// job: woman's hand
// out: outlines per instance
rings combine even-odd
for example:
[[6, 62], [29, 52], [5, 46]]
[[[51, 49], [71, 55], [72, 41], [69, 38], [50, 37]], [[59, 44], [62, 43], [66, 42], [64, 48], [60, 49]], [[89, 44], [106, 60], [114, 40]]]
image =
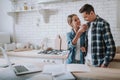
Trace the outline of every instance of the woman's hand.
[[87, 25], [85, 24], [83, 24], [76, 33], [76, 34], [73, 40], [72, 39], [72, 44], [75, 45], [76, 44], [78, 39], [80, 38], [81, 34], [87, 30]]
[[82, 52], [86, 52], [86, 51], [85, 47], [81, 47], [80, 49]]
[[82, 24], [80, 28], [82, 32], [85, 32], [88, 28], [89, 27], [85, 24], [83, 24], [83, 26]]

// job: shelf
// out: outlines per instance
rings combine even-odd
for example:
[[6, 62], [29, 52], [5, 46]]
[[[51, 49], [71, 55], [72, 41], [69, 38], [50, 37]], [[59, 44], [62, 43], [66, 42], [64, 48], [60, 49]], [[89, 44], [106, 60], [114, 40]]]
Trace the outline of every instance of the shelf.
[[33, 10], [19, 10], [7, 12], [10, 13], [16, 13], [23, 12], [27, 12], [38, 11], [37, 9]]
[[41, 13], [49, 12], [54, 11], [58, 11], [58, 9], [50, 8], [46, 8], [42, 9], [38, 9], [28, 10], [19, 10], [13, 11], [9, 11], [8, 14], [15, 13], [26, 12], [39, 11]]
[[[49, 21], [49, 17], [53, 15], [56, 15], [58, 13], [58, 9], [44, 8], [46, 9], [42, 9], [36, 10], [38, 9], [34, 10], [28, 10], [14, 11], [8, 12], [8, 15], [12, 16], [14, 20], [14, 21], [17, 25], [17, 20], [19, 13], [24, 12], [38, 11], [40, 15], [41, 14], [42, 15], [45, 23], [48, 23]], [[49, 14], [48, 15], [48, 13], [49, 13]]]

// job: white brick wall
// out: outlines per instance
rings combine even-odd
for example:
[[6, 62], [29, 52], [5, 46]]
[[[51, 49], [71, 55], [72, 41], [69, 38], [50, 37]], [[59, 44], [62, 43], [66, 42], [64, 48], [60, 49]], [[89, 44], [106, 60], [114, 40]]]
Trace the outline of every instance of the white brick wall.
[[[16, 26], [16, 38], [17, 42], [31, 42], [37, 44], [39, 44], [42, 38], [47, 37], [49, 38], [49, 46], [53, 47], [54, 45], [54, 41], [53, 41], [56, 36], [56, 35], [61, 34], [66, 34], [70, 29], [70, 28], [67, 23], [67, 17], [69, 14], [76, 13], [80, 18], [83, 23], [84, 21], [79, 12], [80, 7], [86, 3], [89, 3], [93, 5], [97, 14], [105, 19], [110, 23], [112, 32], [113, 34], [114, 39], [116, 43], [116, 45], [120, 45], [119, 39], [120, 40], [119, 32], [120, 28], [118, 27], [117, 26], [117, 0], [79, 0], [81, 1], [65, 3], [61, 3], [45, 5], [46, 7], [51, 8], [55, 8], [57, 9], [56, 14], [51, 15], [49, 18], [49, 22], [47, 23], [45, 23], [43, 19], [43, 15], [38, 12], [39, 11], [23, 12], [19, 13]], [[17, 2], [20, 4], [18, 5], [23, 5], [21, 4], [23, 0], [21, 2]], [[25, 0], [28, 1], [30, 0]], [[34, 1], [36, 0], [32, 0]]]

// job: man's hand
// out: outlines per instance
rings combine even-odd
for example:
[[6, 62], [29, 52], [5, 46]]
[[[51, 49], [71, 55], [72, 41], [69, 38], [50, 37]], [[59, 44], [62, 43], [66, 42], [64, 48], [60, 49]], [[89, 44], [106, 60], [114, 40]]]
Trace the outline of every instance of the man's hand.
[[99, 67], [103, 68], [107, 68], [108, 67], [103, 64]]

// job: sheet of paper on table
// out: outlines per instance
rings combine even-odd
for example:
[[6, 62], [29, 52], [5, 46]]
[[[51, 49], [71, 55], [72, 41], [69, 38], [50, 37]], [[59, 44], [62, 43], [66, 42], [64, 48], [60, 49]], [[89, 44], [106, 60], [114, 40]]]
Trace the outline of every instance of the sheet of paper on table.
[[71, 72], [67, 71], [65, 64], [56, 64], [58, 65], [55, 64], [53, 65], [45, 65], [43, 69], [43, 73], [51, 73], [53, 77], [53, 80], [75, 80], [75, 79]]
[[65, 65], [63, 64], [56, 64], [58, 65], [54, 64], [50, 65], [49, 63], [49, 65], [45, 65], [43, 69], [43, 73], [51, 73], [53, 77], [54, 76], [60, 75], [65, 73], [66, 69], [65, 70]]
[[91, 69], [87, 66], [82, 64], [59, 64], [55, 65], [57, 64], [54, 64], [50, 65], [45, 65], [43, 69], [43, 72], [38, 75], [35, 76], [30, 79], [26, 79], [29, 80], [40, 80], [38, 79], [43, 80], [75, 80], [75, 78], [72, 74], [71, 72], [89, 72], [90, 70]]
[[40, 74], [34, 76], [26, 80], [53, 80], [53, 78], [51, 74], [44, 74], [40, 73]]
[[90, 72], [90, 70], [89, 66], [87, 66], [83, 64], [67, 64], [67, 71], [74, 72]]

